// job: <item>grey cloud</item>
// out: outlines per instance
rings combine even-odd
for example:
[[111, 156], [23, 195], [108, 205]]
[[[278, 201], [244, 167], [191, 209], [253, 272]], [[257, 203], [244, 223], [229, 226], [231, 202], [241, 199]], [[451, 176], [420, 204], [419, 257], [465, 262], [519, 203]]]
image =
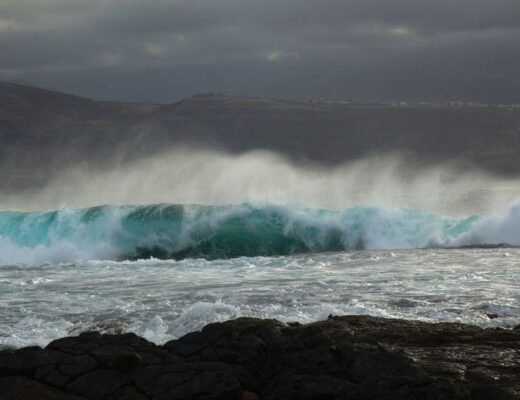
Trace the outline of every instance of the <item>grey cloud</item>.
[[[0, 4], [0, 79], [9, 80], [16, 76], [18, 80], [104, 98], [162, 101], [205, 89], [245, 94], [297, 97], [354, 97], [365, 100], [478, 98], [483, 101], [501, 101], [500, 92], [506, 93], [503, 100], [520, 102], [520, 89], [514, 89], [520, 80], [520, 3], [516, 0], [322, 0], [154, 0], [3, 0]], [[113, 82], [109, 90], [102, 77]], [[504, 82], [510, 83], [510, 89], [504, 91]]]

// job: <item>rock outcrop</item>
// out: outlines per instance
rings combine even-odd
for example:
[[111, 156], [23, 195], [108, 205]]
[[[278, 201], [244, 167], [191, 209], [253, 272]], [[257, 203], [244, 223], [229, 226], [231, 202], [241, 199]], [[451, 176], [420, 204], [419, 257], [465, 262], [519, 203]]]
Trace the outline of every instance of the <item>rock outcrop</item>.
[[194, 332], [159, 347], [133, 334], [107, 335], [91, 332], [54, 341], [44, 349], [36, 347], [0, 352], [0, 399], [97, 399], [101, 400], [188, 399], [252, 400], [267, 399], [511, 399], [520, 398], [520, 329], [487, 329], [451, 323], [432, 324], [415, 321], [393, 320], [363, 316], [331, 317], [327, 320], [306, 325], [281, 323], [277, 321], [246, 318], [208, 325], [200, 332]]

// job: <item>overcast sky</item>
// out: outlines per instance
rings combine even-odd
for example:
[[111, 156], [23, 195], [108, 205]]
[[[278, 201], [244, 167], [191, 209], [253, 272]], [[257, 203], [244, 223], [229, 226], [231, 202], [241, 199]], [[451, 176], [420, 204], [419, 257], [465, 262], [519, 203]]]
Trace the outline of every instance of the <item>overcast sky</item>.
[[0, 0], [0, 80], [26, 83], [101, 99], [161, 102], [172, 102], [198, 92], [221, 92], [230, 94], [304, 98], [350, 99], [356, 101], [402, 101], [470, 100], [499, 103], [520, 103], [520, 0], [120, 0]]

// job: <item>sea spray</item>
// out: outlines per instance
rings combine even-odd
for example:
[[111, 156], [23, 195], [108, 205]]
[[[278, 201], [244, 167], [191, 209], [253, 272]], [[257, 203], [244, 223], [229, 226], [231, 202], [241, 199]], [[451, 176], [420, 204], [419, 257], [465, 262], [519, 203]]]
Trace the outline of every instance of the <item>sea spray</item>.
[[85, 208], [103, 204], [116, 204], [120, 205], [169, 203], [218, 205], [266, 202], [277, 204], [297, 204], [301, 206], [316, 208], [343, 209], [358, 206], [379, 206], [404, 207], [435, 212], [439, 215], [458, 217], [474, 214], [485, 215], [505, 209], [520, 194], [520, 180], [514, 177], [497, 176], [481, 170], [451, 163], [432, 165], [418, 164], [402, 153], [376, 154], [345, 163], [327, 165], [301, 161], [296, 162], [276, 153], [265, 151], [256, 151], [237, 154], [179, 146], [162, 154], [119, 163], [116, 155], [101, 166], [76, 165], [62, 169], [50, 175], [48, 185], [25, 192], [14, 192], [0, 197], [0, 210], [33, 211], [63, 207]]

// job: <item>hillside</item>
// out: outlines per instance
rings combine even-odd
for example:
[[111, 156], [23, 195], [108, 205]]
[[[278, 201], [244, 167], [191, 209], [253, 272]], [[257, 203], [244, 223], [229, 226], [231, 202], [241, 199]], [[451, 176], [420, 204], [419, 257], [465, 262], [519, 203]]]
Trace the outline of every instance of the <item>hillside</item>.
[[114, 157], [123, 162], [187, 143], [236, 152], [258, 149], [280, 151], [295, 160], [310, 160], [326, 163], [337, 163], [359, 158], [368, 153], [402, 151], [423, 162], [428, 163], [454, 159], [475, 164], [481, 168], [507, 174], [520, 173], [520, 108], [512, 106], [409, 104], [363, 104], [320, 102], [305, 102], [260, 98], [231, 97], [213, 94], [197, 95], [174, 104], [164, 105], [100, 102], [75, 96], [12, 84], [0, 84], [0, 191], [23, 189], [44, 183], [54, 170], [60, 170], [72, 163], [96, 163], [101, 166], [110, 164]]

